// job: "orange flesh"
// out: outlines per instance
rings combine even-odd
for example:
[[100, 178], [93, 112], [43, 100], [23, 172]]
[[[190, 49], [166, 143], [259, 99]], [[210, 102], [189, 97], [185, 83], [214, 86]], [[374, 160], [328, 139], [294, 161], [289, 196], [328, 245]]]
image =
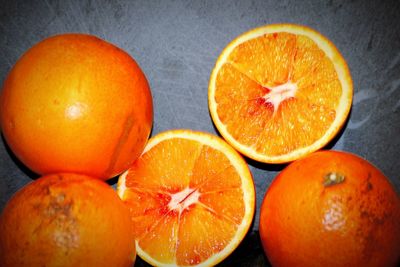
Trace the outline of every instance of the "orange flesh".
[[[240, 143], [246, 146], [253, 147], [257, 152], [274, 156], [285, 154], [293, 150], [308, 146], [321, 138], [335, 119], [336, 113], [335, 111], [342, 93], [341, 85], [334, 67], [331, 61], [317, 45], [308, 37], [281, 32], [281, 33], [267, 34], [250, 40], [239, 45], [233, 50], [226, 62], [220, 69], [217, 75], [215, 97], [219, 119], [226, 126], [229, 133]], [[277, 104], [267, 100], [265, 96], [276, 86], [286, 86], [290, 83], [294, 85], [296, 89], [293, 96], [286, 96], [282, 93], [283, 100]]]
[[[139, 158], [129, 172], [126, 178], [126, 189], [124, 197], [129, 204], [133, 220], [136, 224], [135, 233], [139, 245], [149, 256], [161, 262], [182, 265], [192, 265], [200, 263], [224, 248], [233, 237], [245, 214], [241, 178], [224, 154], [208, 146], [189, 140], [176, 138], [159, 143]], [[182, 208], [173, 208], [172, 202], [179, 204]], [[173, 200], [174, 196], [180, 198]]]

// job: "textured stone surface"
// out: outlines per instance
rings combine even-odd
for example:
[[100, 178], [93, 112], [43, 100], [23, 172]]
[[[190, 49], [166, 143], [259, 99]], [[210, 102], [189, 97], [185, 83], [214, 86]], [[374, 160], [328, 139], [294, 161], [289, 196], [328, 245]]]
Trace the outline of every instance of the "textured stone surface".
[[[135, 58], [145, 73], [151, 85], [155, 106], [153, 134], [173, 128], [189, 128], [217, 134], [208, 112], [207, 95], [208, 80], [217, 56], [232, 39], [247, 30], [265, 24], [286, 22], [303, 24], [316, 29], [332, 40], [347, 60], [353, 77], [355, 92], [351, 115], [344, 131], [328, 147], [353, 152], [372, 162], [378, 167], [400, 188], [400, 44], [399, 1], [334, 1], [307, 0], [302, 1], [147, 1], [53, 1], [49, 0], [37, 1], [2, 0], [0, 6], [0, 82], [2, 83], [10, 69], [23, 52], [35, 43], [50, 35], [66, 32], [82, 32], [94, 34], [124, 49]], [[13, 193], [35, 177], [16, 161], [2, 140], [0, 144], [0, 211]], [[256, 235], [250, 234], [249, 238], [229, 260], [227, 265], [244, 266], [263, 266], [268, 264], [262, 256], [258, 257], [261, 252]], [[248, 161], [255, 180], [257, 192], [257, 203], [258, 209], [263, 196], [271, 181], [283, 167], [262, 164]], [[257, 233], [259, 212], [257, 212], [252, 230]], [[146, 266], [139, 259], [136, 266]], [[252, 242], [258, 243], [251, 248]], [[115, 185], [115, 179], [110, 182]]]

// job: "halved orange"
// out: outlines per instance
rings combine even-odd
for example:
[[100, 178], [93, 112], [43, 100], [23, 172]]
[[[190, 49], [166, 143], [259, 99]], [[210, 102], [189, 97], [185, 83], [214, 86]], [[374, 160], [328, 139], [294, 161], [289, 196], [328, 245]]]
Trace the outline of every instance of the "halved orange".
[[352, 80], [347, 63], [333, 43], [321, 34], [305, 26], [289, 24], [275, 24], [256, 28], [237, 37], [221, 53], [212, 72], [209, 83], [209, 108], [212, 119], [220, 134], [235, 148], [248, 157], [261, 162], [270, 163], [281, 163], [293, 161], [319, 149], [326, 145], [337, 134], [344, 124], [350, 111], [353, 92]]
[[211, 134], [186, 130], [171, 130], [158, 134], [150, 139], [143, 153], [131, 168], [121, 175], [118, 181], [117, 190], [119, 195], [129, 207], [131, 212], [131, 217], [135, 225], [135, 233], [137, 253], [142, 259], [155, 266], [212, 266], [226, 258], [242, 241], [249, 229], [254, 215], [255, 203], [255, 190], [252, 177], [248, 167], [242, 156], [222, 139]]

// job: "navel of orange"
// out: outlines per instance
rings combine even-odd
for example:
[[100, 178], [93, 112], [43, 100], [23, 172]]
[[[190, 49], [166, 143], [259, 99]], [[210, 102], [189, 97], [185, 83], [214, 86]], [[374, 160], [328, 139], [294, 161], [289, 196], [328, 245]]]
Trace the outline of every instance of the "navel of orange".
[[332, 42], [314, 30], [303, 26], [288, 24], [275, 24], [254, 29], [239, 36], [224, 49], [217, 61], [209, 82], [209, 109], [213, 121], [220, 133], [229, 143], [246, 156], [261, 162], [272, 163], [288, 162], [302, 157], [325, 146], [339, 131], [345, 122], [351, 107], [353, 89], [351, 76], [346, 62]]

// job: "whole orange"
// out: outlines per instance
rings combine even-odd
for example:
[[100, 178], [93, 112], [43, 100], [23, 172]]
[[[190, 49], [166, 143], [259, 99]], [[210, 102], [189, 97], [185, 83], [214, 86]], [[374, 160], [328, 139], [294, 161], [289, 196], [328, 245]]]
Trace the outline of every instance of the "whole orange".
[[101, 180], [82, 175], [70, 174], [45, 175], [24, 187], [13, 196], [4, 209], [0, 218], [0, 266], [14, 267], [27, 266], [98, 266], [111, 267], [133, 266], [136, 254], [134, 240], [132, 236], [133, 228], [129, 215], [129, 211], [112, 188]]
[[151, 130], [153, 111], [151, 93], [145, 75], [132, 57], [116, 46], [94, 36], [83, 34], [60, 34], [43, 40], [32, 47], [17, 61], [6, 78], [2, 89], [0, 103], [0, 123], [6, 141], [17, 157], [33, 171], [42, 175], [61, 172], [76, 172], [104, 179], [118, 175], [128, 167], [142, 152]]
[[335, 151], [320, 151], [294, 162], [285, 168], [275, 179], [267, 191], [261, 207], [259, 231], [263, 247], [268, 258], [273, 266], [377, 266], [381, 267], [398, 266], [400, 258], [400, 199], [394, 188], [386, 177], [375, 166], [363, 159], [350, 153]]

